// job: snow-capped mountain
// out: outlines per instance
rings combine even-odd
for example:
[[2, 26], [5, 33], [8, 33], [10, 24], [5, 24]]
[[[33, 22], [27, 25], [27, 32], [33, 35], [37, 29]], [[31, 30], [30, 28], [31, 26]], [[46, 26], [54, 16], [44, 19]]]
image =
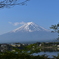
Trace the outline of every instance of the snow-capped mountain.
[[39, 26], [32, 22], [29, 22], [16, 29], [11, 31], [12, 32], [5, 33], [7, 34], [0, 35], [0, 43], [11, 42], [21, 42], [32, 41], [30, 42], [35, 41], [40, 41], [38, 42], [42, 41], [46, 41], [51, 40], [57, 38], [57, 34], [56, 33], [52, 33], [48, 30], [40, 26]]
[[28, 32], [41, 31], [50, 31], [46, 29], [40, 26], [39, 26], [32, 22], [29, 22], [20, 27], [12, 31], [13, 32], [18, 32], [19, 31], [24, 32], [24, 31]]

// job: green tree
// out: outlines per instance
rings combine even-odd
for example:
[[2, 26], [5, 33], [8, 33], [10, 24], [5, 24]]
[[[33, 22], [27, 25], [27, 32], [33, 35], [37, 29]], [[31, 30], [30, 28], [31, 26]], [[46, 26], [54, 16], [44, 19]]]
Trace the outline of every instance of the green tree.
[[25, 5], [27, 1], [30, 1], [28, 0], [0, 0], [0, 8], [4, 8], [4, 7], [8, 8], [16, 5]]
[[50, 29], [54, 29], [50, 32], [57, 32], [58, 34], [58, 38], [56, 39], [59, 39], [59, 23], [55, 25], [51, 25]]

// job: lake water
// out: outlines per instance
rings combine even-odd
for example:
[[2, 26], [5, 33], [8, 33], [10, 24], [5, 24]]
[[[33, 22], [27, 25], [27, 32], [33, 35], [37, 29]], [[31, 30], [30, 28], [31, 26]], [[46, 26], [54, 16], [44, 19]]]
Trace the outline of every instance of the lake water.
[[53, 58], [53, 55], [56, 56], [59, 54], [59, 52], [57, 51], [53, 52], [42, 52], [34, 53], [32, 54], [36, 56], [37, 55], [44, 55], [44, 54], [48, 55], [49, 58]]

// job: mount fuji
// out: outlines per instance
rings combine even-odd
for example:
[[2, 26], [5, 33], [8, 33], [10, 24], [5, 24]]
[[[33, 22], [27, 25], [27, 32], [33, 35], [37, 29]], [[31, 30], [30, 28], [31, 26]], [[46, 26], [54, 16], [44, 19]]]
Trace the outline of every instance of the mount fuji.
[[12, 42], [23, 42], [36, 41], [36, 42], [39, 41], [46, 41], [51, 40], [57, 38], [57, 34], [55, 33], [51, 33], [51, 31], [44, 28], [38, 25], [36, 25], [36, 24], [32, 22], [29, 22], [25, 24], [14, 30], [12, 30], [12, 31], [2, 35], [0, 35], [0, 43], [5, 43], [9, 42], [7, 43]]
[[21, 31], [22, 32], [29, 32], [42, 31], [50, 31], [46, 29], [40, 26], [39, 26], [32, 22], [29, 22], [20, 27], [12, 31], [13, 32], [17, 32]]

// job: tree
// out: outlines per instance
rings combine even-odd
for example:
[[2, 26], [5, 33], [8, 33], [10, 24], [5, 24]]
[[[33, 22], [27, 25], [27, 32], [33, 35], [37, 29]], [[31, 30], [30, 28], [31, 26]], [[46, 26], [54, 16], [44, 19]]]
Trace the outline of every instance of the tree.
[[16, 5], [25, 5], [27, 1], [30, 1], [28, 0], [0, 0], [0, 8], [5, 8], [3, 7], [9, 8]]
[[[50, 32], [57, 32], [59, 34], [59, 23], [55, 25], [53, 25], [49, 28], [54, 30]], [[57, 40], [58, 38], [59, 40], [59, 35], [58, 36]]]

